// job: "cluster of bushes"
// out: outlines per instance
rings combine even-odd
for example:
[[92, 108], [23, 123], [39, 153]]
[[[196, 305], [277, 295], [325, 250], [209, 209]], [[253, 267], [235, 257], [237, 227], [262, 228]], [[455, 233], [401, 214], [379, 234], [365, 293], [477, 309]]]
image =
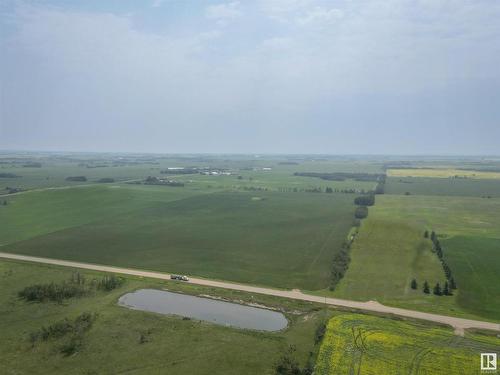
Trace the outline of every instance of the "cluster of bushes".
[[65, 178], [66, 181], [79, 182], [83, 182], [87, 181], [87, 178], [84, 176], [70, 176]]
[[296, 348], [291, 344], [285, 353], [278, 361], [275, 366], [275, 374], [280, 375], [312, 375], [313, 373], [314, 367], [312, 359], [312, 353], [310, 353], [309, 359], [305, 367], [301, 367], [295, 357]]
[[30, 340], [33, 344], [39, 341], [46, 341], [50, 339], [59, 338], [64, 336], [70, 333], [79, 333], [87, 331], [91, 327], [93, 323], [96, 318], [96, 314], [85, 312], [76, 317], [73, 321], [66, 318], [53, 324], [46, 327], [45, 326], [38, 330], [30, 334]]
[[96, 181], [99, 183], [111, 183], [115, 182], [114, 178], [102, 178]]
[[93, 279], [89, 282], [87, 282], [84, 276], [77, 272], [73, 274], [70, 280], [59, 283], [55, 283], [37, 284], [26, 287], [18, 292], [18, 296], [26, 301], [35, 302], [45, 302], [49, 301], [58, 302], [62, 302], [63, 300], [75, 297], [82, 297], [88, 294], [94, 290], [110, 291], [119, 287], [126, 281], [122, 278], [114, 275], [105, 276], [101, 279]]
[[366, 218], [368, 215], [368, 208], [365, 206], [357, 206], [355, 212], [355, 218], [360, 220]]
[[20, 192], [24, 191], [23, 190], [22, 188], [14, 187], [6, 187], [5, 189], [7, 192], [7, 194], [14, 194]]
[[325, 334], [326, 334], [327, 326], [325, 322], [322, 322], [317, 328], [315, 332], [315, 337], [314, 337], [316, 345], [320, 343], [322, 340]]
[[30, 334], [29, 339], [33, 347], [38, 341], [47, 341], [53, 339], [57, 339], [69, 336], [69, 339], [64, 342], [59, 348], [59, 350], [63, 355], [68, 356], [73, 354], [79, 351], [82, 345], [84, 333], [91, 328], [98, 315], [86, 312], [76, 317], [74, 320], [64, 319], [46, 327], [45, 326], [38, 330]]
[[37, 284], [26, 287], [18, 293], [19, 297], [28, 301], [44, 302], [49, 301], [54, 301], [59, 302], [74, 297], [80, 297], [88, 293], [87, 289], [82, 285], [65, 282], [60, 284], [53, 283], [43, 284]]
[[113, 290], [120, 287], [125, 281], [125, 279], [114, 275], [109, 275], [111, 276], [104, 276], [102, 279], [93, 281], [95, 285], [98, 290], [109, 291]]
[[[436, 233], [433, 230], [430, 235], [431, 240], [433, 244], [433, 250], [437, 255], [440, 261], [447, 280], [453, 289], [457, 289], [456, 283], [453, 277], [451, 270], [449, 266], [445, 261], [442, 247], [437, 237]], [[429, 237], [428, 231], [424, 231], [424, 237], [427, 238]]]
[[360, 173], [338, 172], [331, 173], [311, 172], [295, 172], [294, 176], [310, 177], [319, 178], [324, 180], [335, 181], [344, 181], [347, 179], [352, 179], [356, 181], [379, 181], [380, 178], [386, 175], [380, 174]]
[[355, 198], [354, 203], [359, 206], [373, 206], [375, 203], [375, 195], [372, 193], [364, 195], [360, 196], [359, 196]]

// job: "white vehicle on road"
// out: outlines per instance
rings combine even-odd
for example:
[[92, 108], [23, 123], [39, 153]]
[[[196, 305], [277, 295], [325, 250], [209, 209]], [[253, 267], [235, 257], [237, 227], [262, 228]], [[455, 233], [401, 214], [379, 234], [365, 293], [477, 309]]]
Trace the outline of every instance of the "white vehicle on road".
[[170, 277], [172, 280], [189, 281], [189, 278], [187, 276], [183, 275], [173, 275], [175, 274], [171, 275]]

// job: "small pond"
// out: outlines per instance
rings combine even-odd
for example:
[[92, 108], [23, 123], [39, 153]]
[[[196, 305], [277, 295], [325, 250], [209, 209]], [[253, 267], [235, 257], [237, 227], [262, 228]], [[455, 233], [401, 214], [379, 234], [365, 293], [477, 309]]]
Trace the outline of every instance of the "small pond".
[[259, 308], [205, 298], [159, 290], [151, 289], [142, 289], [134, 292], [125, 294], [119, 299], [118, 304], [131, 309], [166, 314], [172, 314], [222, 325], [227, 326], [265, 331], [278, 331], [287, 327], [288, 321], [282, 313]]

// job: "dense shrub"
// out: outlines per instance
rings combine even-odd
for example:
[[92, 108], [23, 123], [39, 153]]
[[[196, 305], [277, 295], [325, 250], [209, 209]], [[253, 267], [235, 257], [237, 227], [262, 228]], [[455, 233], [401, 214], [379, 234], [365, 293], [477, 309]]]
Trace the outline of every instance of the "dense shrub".
[[309, 363], [303, 368], [301, 368], [295, 356], [295, 352], [296, 350], [294, 346], [290, 345], [288, 349], [275, 366], [275, 374], [282, 375], [311, 375], [313, 372], [313, 367], [311, 363]]
[[37, 284], [26, 287], [18, 293], [18, 296], [28, 301], [42, 302], [51, 301], [61, 302], [62, 300], [74, 297], [79, 297], [85, 295], [87, 292], [83, 285], [74, 284], [72, 283], [65, 282], [60, 284], [53, 283], [43, 284]]
[[71, 176], [66, 178], [66, 181], [81, 182], [87, 181], [87, 178], [84, 176]]
[[46, 341], [50, 339], [56, 339], [71, 334], [80, 336], [91, 327], [96, 318], [96, 314], [85, 312], [74, 319], [75, 320], [64, 319], [46, 327], [42, 327], [41, 329], [30, 334], [30, 340], [33, 344], [39, 341]]
[[326, 332], [327, 327], [325, 322], [322, 322], [317, 328], [315, 332], [315, 344], [319, 344], [322, 340]]
[[23, 167], [28, 168], [41, 168], [42, 166], [43, 165], [39, 162], [29, 162], [25, 164], [24, 163]]
[[91, 283], [87, 283], [85, 277], [78, 272], [75, 272], [69, 280], [58, 284], [57, 283], [37, 284], [26, 287], [19, 292], [18, 291], [18, 296], [26, 301], [37, 302], [44, 302], [51, 301], [60, 302], [66, 299], [85, 296], [94, 290], [110, 291], [119, 287], [125, 282], [125, 279], [114, 275], [107, 275], [100, 279], [94, 279]]
[[366, 194], [368, 195], [363, 195], [355, 198], [354, 202], [356, 205], [363, 206], [373, 206], [375, 202], [375, 195], [373, 194]]
[[114, 178], [102, 178], [97, 181], [99, 183], [111, 183], [115, 182]]
[[119, 287], [125, 282], [125, 278], [114, 276], [116, 275], [113, 275], [109, 276], [105, 276], [101, 279], [96, 281], [96, 288], [99, 290], [110, 291]]
[[350, 257], [349, 253], [350, 249], [350, 244], [344, 243], [341, 249], [334, 257], [332, 264], [331, 273], [330, 290], [334, 290], [338, 283], [343, 277], [348, 268], [350, 261]]
[[368, 215], [368, 208], [365, 206], [357, 206], [355, 212], [355, 218], [358, 219], [363, 219], [367, 217]]

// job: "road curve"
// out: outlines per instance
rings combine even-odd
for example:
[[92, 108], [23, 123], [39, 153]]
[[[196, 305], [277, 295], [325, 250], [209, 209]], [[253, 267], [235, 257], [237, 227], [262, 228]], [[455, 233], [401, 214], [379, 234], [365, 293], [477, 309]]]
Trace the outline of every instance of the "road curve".
[[[320, 303], [330, 305], [382, 313], [398, 315], [399, 316], [424, 320], [445, 324], [453, 327], [456, 334], [463, 335], [465, 329], [472, 328], [491, 330], [500, 332], [500, 324], [489, 322], [466, 319], [417, 311], [386, 306], [374, 301], [363, 302], [309, 295], [297, 290], [279, 290], [248, 285], [206, 279], [190, 278], [189, 283], [206, 286], [222, 288], [274, 296]], [[130, 275], [165, 280], [170, 280], [170, 274], [109, 266], [46, 258], [22, 255], [0, 252], [0, 258], [48, 264], [113, 273]]]

